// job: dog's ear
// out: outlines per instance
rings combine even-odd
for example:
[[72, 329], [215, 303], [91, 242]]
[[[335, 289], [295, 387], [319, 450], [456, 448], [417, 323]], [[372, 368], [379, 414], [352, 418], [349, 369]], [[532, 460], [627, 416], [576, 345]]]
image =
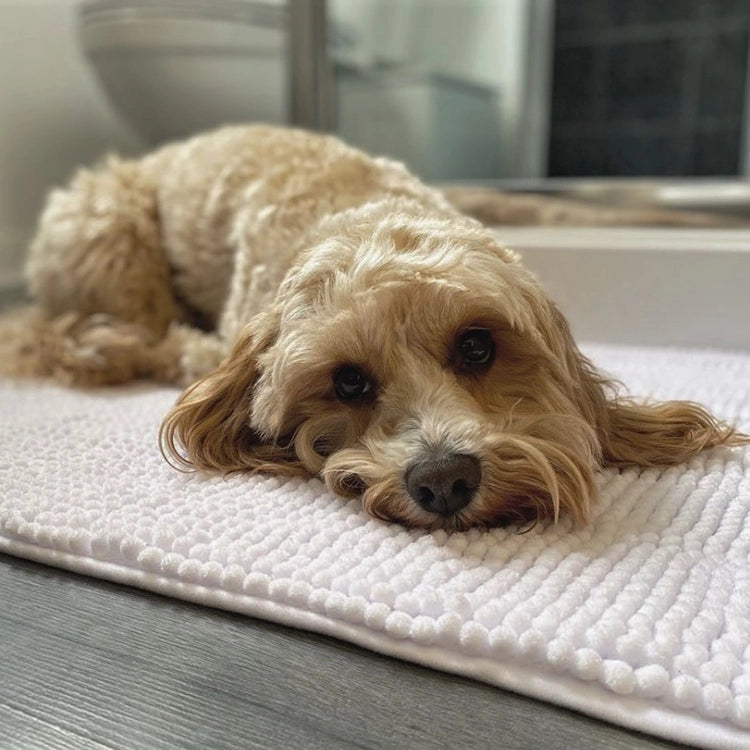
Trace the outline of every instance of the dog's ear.
[[573, 380], [572, 392], [582, 415], [595, 429], [601, 448], [601, 459], [604, 466], [665, 466], [682, 463], [703, 450], [718, 446], [732, 446], [748, 444], [750, 438], [715, 417], [699, 404], [686, 401], [675, 401], [643, 403], [618, 395], [617, 383], [600, 374], [574, 343], [567, 321], [551, 302], [548, 319], [549, 345], [553, 347]]
[[257, 358], [273, 341], [275, 328], [259, 324], [256, 319], [245, 327], [229, 356], [211, 373], [199, 380], [185, 391], [165, 419], [160, 430], [160, 443], [163, 455], [176, 468], [226, 472], [239, 471], [267, 471], [271, 473], [298, 474], [303, 470], [292, 449], [264, 441], [250, 426], [250, 409], [253, 390], [258, 374]]
[[630, 399], [614, 398], [607, 403], [607, 412], [600, 429], [604, 465], [623, 466], [663, 466], [676, 464], [686, 461], [703, 450], [719, 446], [735, 446], [748, 444], [750, 438], [740, 433], [733, 427], [717, 419], [699, 404], [685, 401], [671, 401], [658, 403], [638, 403]]

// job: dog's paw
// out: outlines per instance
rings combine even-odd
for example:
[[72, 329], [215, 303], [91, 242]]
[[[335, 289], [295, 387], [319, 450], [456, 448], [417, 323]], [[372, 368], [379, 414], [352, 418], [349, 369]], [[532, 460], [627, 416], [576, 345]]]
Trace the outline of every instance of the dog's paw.
[[142, 326], [117, 319], [109, 315], [99, 313], [85, 316], [67, 312], [49, 323], [52, 345], [49, 350], [51, 374], [56, 378], [78, 385], [97, 385], [121, 383], [139, 377], [143, 372], [152, 335]]

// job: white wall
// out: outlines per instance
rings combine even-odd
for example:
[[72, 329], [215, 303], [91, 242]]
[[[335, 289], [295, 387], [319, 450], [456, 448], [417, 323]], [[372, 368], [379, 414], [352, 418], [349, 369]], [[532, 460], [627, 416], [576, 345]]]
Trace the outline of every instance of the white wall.
[[135, 136], [119, 123], [107, 104], [76, 45], [75, 24], [75, 0], [0, 0], [0, 288], [20, 284], [25, 249], [34, 226], [37, 213], [49, 188], [65, 181], [77, 165], [89, 163], [110, 149], [132, 154], [142, 148]]

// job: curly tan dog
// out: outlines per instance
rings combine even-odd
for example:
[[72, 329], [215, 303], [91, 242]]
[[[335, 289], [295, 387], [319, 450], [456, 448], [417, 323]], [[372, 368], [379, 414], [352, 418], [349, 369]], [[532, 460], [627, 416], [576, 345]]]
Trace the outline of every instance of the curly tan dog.
[[344, 496], [359, 496], [370, 514], [417, 527], [456, 529], [570, 515], [584, 521], [596, 496], [595, 473], [600, 466], [665, 465], [682, 462], [706, 447], [739, 444], [748, 440], [695, 404], [679, 402], [643, 406], [620, 397], [575, 346], [564, 318], [515, 254], [395, 162], [371, 158], [329, 136], [267, 127], [232, 127], [170, 145], [138, 161], [108, 160], [99, 170], [79, 172], [67, 189], [52, 192], [31, 249], [27, 278], [37, 306], [3, 322], [0, 362], [10, 374], [43, 376], [78, 385], [117, 383], [143, 377], [189, 385], [162, 427], [162, 446], [175, 462], [209, 471], [245, 470], [320, 475], [332, 490]]

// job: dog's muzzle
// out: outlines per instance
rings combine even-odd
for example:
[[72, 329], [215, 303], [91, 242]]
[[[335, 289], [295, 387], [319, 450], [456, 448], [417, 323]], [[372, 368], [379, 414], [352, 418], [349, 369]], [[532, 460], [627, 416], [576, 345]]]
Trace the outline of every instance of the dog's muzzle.
[[424, 510], [444, 516], [451, 516], [469, 504], [481, 482], [481, 467], [478, 459], [472, 455], [453, 453], [441, 453], [420, 460], [409, 466], [404, 475], [405, 483], [409, 494]]

